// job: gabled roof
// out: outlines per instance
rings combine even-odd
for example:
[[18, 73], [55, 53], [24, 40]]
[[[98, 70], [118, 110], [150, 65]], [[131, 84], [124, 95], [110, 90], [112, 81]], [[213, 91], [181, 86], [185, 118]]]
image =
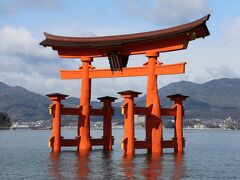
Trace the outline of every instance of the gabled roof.
[[[209, 19], [210, 15], [204, 17], [195, 21], [174, 27], [169, 28], [160, 30], [132, 34], [118, 35], [113, 36], [91, 37], [72, 37], [60, 36], [44, 33], [46, 39], [39, 44], [45, 47], [49, 46], [56, 50], [60, 50], [60, 51], [64, 49], [69, 50], [84, 50], [84, 51], [96, 49], [101, 51], [102, 49], [106, 53], [117, 51], [121, 52], [124, 48], [129, 50], [129, 46], [135, 46], [139, 44], [143, 45], [144, 44], [149, 45], [149, 43], [154, 43], [154, 42], [158, 43], [160, 40], [161, 42], [173, 41], [173, 39], [179, 39], [178, 41], [182, 43], [184, 42], [186, 43], [197, 38], [203, 38], [210, 34], [206, 25], [206, 21]], [[138, 51], [142, 49], [138, 47]], [[144, 52], [146, 50], [143, 48]]]

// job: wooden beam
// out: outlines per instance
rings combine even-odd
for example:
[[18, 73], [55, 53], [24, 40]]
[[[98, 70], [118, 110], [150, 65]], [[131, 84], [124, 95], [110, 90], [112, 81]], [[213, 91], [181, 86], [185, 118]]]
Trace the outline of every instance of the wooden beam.
[[[82, 108], [67, 108], [63, 107], [65, 108], [61, 108], [61, 115], [80, 115], [82, 112]], [[103, 109], [90, 109], [90, 115], [97, 116], [104, 116], [105, 112], [105, 110]], [[114, 112], [112, 111], [111, 115], [114, 115]]]
[[135, 107], [134, 110], [134, 114], [139, 115], [147, 115], [151, 113], [151, 108], [147, 107]]
[[176, 109], [174, 108], [161, 108], [161, 115], [166, 116], [176, 116]]
[[164, 140], [163, 143], [163, 148], [173, 148], [177, 145], [176, 142], [177, 144], [176, 140]]
[[103, 109], [90, 109], [90, 115], [97, 116], [103, 116], [105, 114], [105, 110]]
[[61, 139], [61, 146], [67, 147], [66, 146], [68, 147], [73, 146], [77, 146], [79, 142], [79, 139]]
[[155, 70], [155, 74], [157, 75], [161, 75], [176, 74], [181, 74], [185, 73], [185, 64], [187, 63], [183, 62], [185, 63], [178, 63], [174, 64], [162, 65], [156, 66]]
[[57, 50], [60, 58], [79, 58], [82, 56], [87, 56], [96, 58], [99, 57], [107, 57], [107, 52], [121, 52], [121, 55], [132, 55], [145, 54], [149, 51], [154, 51], [159, 53], [166, 52], [175, 51], [179, 50], [186, 49], [188, 45], [189, 37], [185, 34], [178, 37], [173, 37], [167, 40], [163, 39], [156, 40], [156, 39], [149, 40], [146, 42], [141, 42], [125, 44], [115, 44], [114, 46], [97, 48], [99, 47], [77, 47], [71, 48], [57, 47], [53, 47], [53, 50]]
[[61, 114], [64, 115], [80, 115], [82, 112], [82, 108], [67, 108], [63, 107], [65, 108], [61, 108]]
[[132, 67], [128, 68], [123, 68], [122, 71], [114, 71], [114, 72], [109, 69], [104, 69], [90, 70], [89, 73], [89, 77], [92, 78], [109, 78], [124, 77], [141, 76], [146, 76], [147, 74], [147, 68], [145, 67]]
[[136, 141], [134, 142], [135, 148], [136, 149], [147, 149], [151, 147], [150, 141]]
[[182, 40], [178, 41], [180, 42], [170, 42], [167, 44], [163, 45], [162, 42], [148, 44], [144, 44], [144, 43], [140, 45], [132, 47], [132, 46], [124, 48], [124, 50], [120, 53], [124, 54], [135, 55], [141, 54], [145, 54], [149, 51], [153, 51], [158, 53], [169, 52], [179, 50], [186, 49], [188, 45], [188, 41]]
[[93, 146], [100, 146], [104, 145], [105, 142], [103, 138], [97, 138], [93, 139], [90, 139], [92, 147]]
[[[148, 72], [148, 68], [145, 66], [143, 67], [135, 67], [123, 68], [122, 71], [114, 71], [114, 72], [109, 69], [95, 69], [89, 70], [89, 78], [111, 78], [124, 77], [143, 76], [147, 76]], [[162, 65], [156, 65], [155, 74], [158, 75], [178, 74], [181, 74], [185, 72], [185, 64], [187, 63], [176, 63], [178, 64]], [[60, 70], [60, 75], [61, 79], [82, 79], [83, 75], [83, 71], [81, 70], [62, 70], [61, 72]]]

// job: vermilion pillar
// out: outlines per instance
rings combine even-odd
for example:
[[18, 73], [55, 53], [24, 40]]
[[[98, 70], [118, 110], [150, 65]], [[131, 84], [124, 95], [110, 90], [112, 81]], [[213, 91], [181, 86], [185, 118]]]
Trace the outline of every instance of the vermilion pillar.
[[53, 115], [52, 124], [52, 137], [53, 139], [52, 152], [60, 152], [61, 150], [61, 100], [63, 100], [69, 95], [66, 95], [58, 93], [55, 93], [46, 95], [47, 96], [53, 101], [52, 109], [53, 111], [51, 114]]
[[[159, 54], [155, 52], [149, 52], [145, 55], [148, 57], [148, 61], [147, 65], [148, 69], [148, 81], [147, 88], [146, 101], [146, 105], [147, 107], [151, 107], [151, 112], [150, 114], [146, 116], [146, 136], [147, 140], [151, 139], [151, 153], [156, 153], [161, 154], [162, 152], [162, 124], [160, 108], [160, 102], [158, 94], [157, 79], [157, 75], [155, 75], [155, 66], [160, 63], [157, 60]], [[147, 152], [150, 152], [149, 148]]]
[[127, 155], [134, 155], [135, 153], [135, 147], [134, 142], [135, 144], [134, 126], [134, 98], [140, 94], [142, 93], [138, 92], [129, 90], [127, 91], [118, 92], [124, 99], [124, 110], [125, 108], [126, 112], [124, 112], [124, 136], [123, 140], [124, 148], [124, 153]]
[[78, 132], [80, 140], [79, 143], [78, 150], [83, 151], [87, 151], [91, 150], [90, 133], [90, 106], [91, 86], [91, 80], [89, 77], [89, 70], [91, 67], [91, 63], [93, 59], [90, 57], [82, 57], [81, 60], [83, 63], [82, 67], [79, 69], [82, 69], [83, 73], [81, 88], [80, 105], [81, 108], [82, 106], [82, 113], [79, 117]]
[[176, 109], [175, 126], [175, 137], [177, 141], [177, 145], [174, 149], [175, 152], [183, 152], [184, 143], [183, 132], [183, 101], [190, 96], [186, 96], [179, 94], [173, 94], [175, 95], [166, 96], [169, 97], [173, 102], [174, 100], [174, 106]]
[[113, 111], [112, 102], [113, 102], [118, 98], [107, 96], [103, 97], [97, 98], [98, 99], [102, 102], [103, 102], [103, 108], [105, 112], [104, 111], [103, 124], [103, 134], [104, 144], [103, 149], [106, 151], [111, 151], [112, 149], [113, 140], [112, 133], [112, 119]]

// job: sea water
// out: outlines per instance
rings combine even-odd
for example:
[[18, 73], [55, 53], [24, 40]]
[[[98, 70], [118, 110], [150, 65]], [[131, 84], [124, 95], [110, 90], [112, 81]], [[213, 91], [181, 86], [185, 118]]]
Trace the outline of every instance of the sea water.
[[[121, 141], [123, 134], [123, 129], [113, 129], [113, 135], [115, 139], [112, 153], [104, 153], [101, 147], [94, 147], [89, 155], [82, 155], [76, 152], [76, 148], [62, 148], [62, 152], [57, 155], [53, 154], [47, 146], [47, 141], [52, 132], [48, 130], [21, 130], [8, 130], [0, 131], [0, 179], [56, 179], [125, 179], [129, 178], [136, 179], [240, 179], [240, 131], [208, 130], [184, 130], [184, 135], [186, 142], [185, 152], [182, 156], [174, 154], [172, 149], [164, 150], [162, 157], [153, 157], [148, 155], [145, 150], [136, 150], [136, 154], [134, 158], [125, 158], [121, 149]], [[63, 130], [61, 135], [67, 138], [74, 138], [76, 135], [76, 130]], [[135, 129], [135, 135], [138, 140], [143, 140], [145, 137], [144, 129]], [[173, 137], [173, 130], [164, 129], [164, 139], [169, 139]], [[102, 136], [102, 130], [91, 130], [91, 137], [98, 138]]]

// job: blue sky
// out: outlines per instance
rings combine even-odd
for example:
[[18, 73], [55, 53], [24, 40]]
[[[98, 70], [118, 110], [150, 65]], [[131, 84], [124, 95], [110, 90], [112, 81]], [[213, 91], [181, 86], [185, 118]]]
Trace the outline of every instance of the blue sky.
[[[69, 94], [78, 97], [80, 89], [80, 80], [76, 80], [64, 81], [59, 79], [59, 69], [77, 69], [82, 63], [76, 59], [59, 59], [56, 53], [49, 48], [43, 48], [37, 44], [44, 39], [43, 32], [47, 32], [59, 35], [76, 36], [97, 36], [139, 32], [155, 30], [170, 27], [195, 20], [209, 13], [211, 14], [210, 20], [207, 22], [211, 35], [203, 39], [199, 39], [190, 43], [188, 49], [183, 51], [161, 54], [159, 60], [166, 64], [181, 62], [187, 62], [185, 75], [174, 75], [162, 76], [158, 78], [159, 88], [169, 83], [184, 80], [192, 81], [200, 83], [217, 78], [235, 78], [240, 77], [240, 65], [239, 61], [240, 53], [240, 1], [236, 0], [226, 1], [210, 0], [124, 0], [42, 0], [1, 0], [0, 7], [0, 81], [12, 86], [19, 85], [38, 93], [43, 94], [54, 92], [60, 92]], [[134, 89], [145, 93], [147, 79], [144, 77], [137, 78], [111, 79], [93, 80], [92, 93], [93, 100], [97, 97], [107, 95], [112, 95], [116, 96], [117, 91], [128, 89]], [[135, 56], [130, 59], [129, 66], [138, 66], [143, 64], [147, 59], [143, 56]], [[100, 68], [109, 66], [106, 59], [102, 58], [95, 60], [93, 65]]]

